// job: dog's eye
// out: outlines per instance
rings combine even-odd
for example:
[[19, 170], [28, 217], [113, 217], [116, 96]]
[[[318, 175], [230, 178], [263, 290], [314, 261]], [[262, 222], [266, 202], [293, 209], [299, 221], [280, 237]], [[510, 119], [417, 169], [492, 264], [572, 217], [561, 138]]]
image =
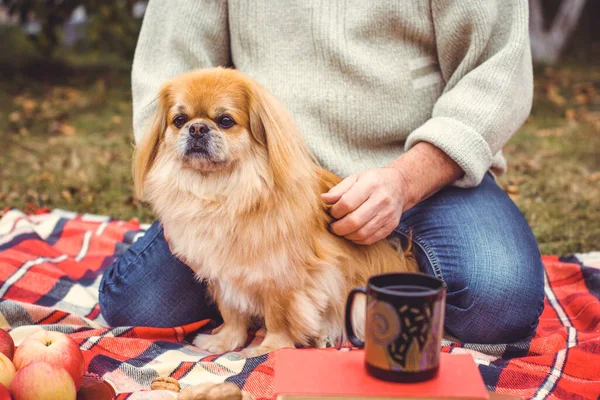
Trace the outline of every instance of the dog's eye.
[[230, 116], [226, 115], [218, 118], [216, 122], [223, 128], [228, 129], [226, 128], [231, 128], [235, 123], [235, 122]]
[[178, 115], [173, 119], [173, 123], [177, 128], [181, 128], [187, 121], [187, 119], [186, 117], [182, 115]]

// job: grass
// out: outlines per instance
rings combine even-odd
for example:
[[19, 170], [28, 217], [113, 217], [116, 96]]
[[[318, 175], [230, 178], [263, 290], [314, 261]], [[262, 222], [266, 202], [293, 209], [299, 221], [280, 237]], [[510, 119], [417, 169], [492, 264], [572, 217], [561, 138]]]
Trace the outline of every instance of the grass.
[[[67, 53], [58, 64], [29, 63], [8, 68], [0, 85], [0, 211], [6, 207], [25, 209], [29, 206], [55, 208], [109, 215], [122, 219], [138, 218], [144, 222], [155, 219], [150, 210], [133, 199], [130, 165], [133, 144], [129, 71], [129, 63], [113, 61], [107, 63], [103, 57], [70, 57]], [[600, 249], [600, 102], [598, 92], [600, 85], [600, 67], [588, 65], [567, 65], [556, 68], [539, 70], [536, 77], [536, 95], [531, 117], [504, 149], [509, 162], [509, 171], [499, 182], [516, 202], [532, 226], [542, 252], [564, 255]]]
[[533, 229], [542, 253], [563, 255], [600, 249], [600, 100], [597, 92], [600, 87], [600, 66], [566, 65], [559, 68], [537, 71], [534, 104], [530, 118], [504, 149], [509, 163], [509, 170], [500, 180], [525, 215]]

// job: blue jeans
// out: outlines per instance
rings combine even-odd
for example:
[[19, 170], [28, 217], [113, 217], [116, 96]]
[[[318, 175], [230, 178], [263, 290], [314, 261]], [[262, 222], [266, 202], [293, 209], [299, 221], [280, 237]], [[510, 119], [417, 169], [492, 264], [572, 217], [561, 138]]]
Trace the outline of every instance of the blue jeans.
[[[448, 187], [404, 213], [396, 232], [406, 237], [411, 230], [417, 258], [421, 270], [444, 280], [447, 284], [446, 330], [462, 342], [479, 343], [507, 343], [530, 337], [535, 331], [543, 306], [544, 291], [543, 268], [537, 244], [531, 230], [519, 209], [496, 183], [491, 175], [487, 174], [480, 186], [470, 189]], [[111, 325], [139, 325], [159, 327], [175, 326], [209, 318], [219, 319], [217, 308], [208, 296], [205, 286], [196, 280], [191, 269], [172, 255], [165, 240], [162, 227], [159, 222], [155, 222], [142, 237], [128, 248], [105, 272], [101, 283], [99, 299], [103, 317]]]

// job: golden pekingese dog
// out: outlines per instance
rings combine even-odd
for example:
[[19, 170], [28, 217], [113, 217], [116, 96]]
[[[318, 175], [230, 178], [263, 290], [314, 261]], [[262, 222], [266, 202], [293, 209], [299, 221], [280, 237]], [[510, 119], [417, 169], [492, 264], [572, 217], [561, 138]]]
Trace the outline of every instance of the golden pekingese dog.
[[[344, 307], [347, 294], [352, 287], [365, 284], [369, 276], [382, 273], [415, 270], [415, 264], [388, 242], [381, 241], [369, 246], [357, 245], [331, 233], [327, 226], [333, 221], [320, 197], [342, 179], [320, 168], [315, 162], [290, 116], [279, 101], [257, 82], [240, 72], [232, 69], [215, 68], [186, 73], [165, 83], [159, 93], [157, 111], [152, 125], [135, 151], [133, 166], [136, 194], [151, 204], [167, 232], [173, 253], [187, 263], [207, 285], [216, 301], [224, 322], [221, 331], [212, 335], [197, 335], [193, 344], [213, 353], [229, 352], [245, 344], [250, 319], [261, 317], [268, 331], [261, 345], [245, 351], [246, 356], [260, 355], [279, 348], [300, 345], [324, 346], [328, 337], [332, 341], [344, 337]], [[364, 321], [365, 302], [355, 309], [356, 321]], [[364, 322], [357, 322], [357, 327], [364, 327]]]

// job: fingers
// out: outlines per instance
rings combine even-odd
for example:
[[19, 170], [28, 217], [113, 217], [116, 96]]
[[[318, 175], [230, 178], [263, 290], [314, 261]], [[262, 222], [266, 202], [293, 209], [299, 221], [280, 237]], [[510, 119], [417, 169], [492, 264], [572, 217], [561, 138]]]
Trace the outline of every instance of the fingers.
[[330, 224], [331, 232], [359, 244], [371, 244], [388, 236], [396, 227], [402, 213], [402, 203], [397, 200], [402, 197], [394, 189], [397, 182], [396, 176], [392, 175], [385, 169], [377, 169], [364, 172], [347, 178], [331, 189], [328, 193], [322, 194], [323, 201], [332, 205], [328, 213], [337, 220]]
[[342, 218], [330, 224], [331, 231], [339, 236], [346, 236], [357, 231], [373, 220], [378, 211], [378, 202], [373, 198], [369, 198], [356, 209]]
[[[375, 210], [374, 217], [362, 224], [360, 228], [348, 234], [344, 235], [345, 238], [359, 244], [371, 244], [387, 236], [398, 225], [398, 220], [391, 209], [381, 209], [379, 206], [380, 202], [370, 200], [369, 202]], [[352, 218], [356, 212], [350, 215], [345, 218]]]
[[346, 178], [339, 183], [335, 186], [331, 188], [328, 192], [321, 195], [323, 201], [328, 204], [332, 204], [338, 201], [354, 184], [357, 180], [358, 176], [357, 175], [353, 175]]
[[357, 244], [366, 245], [370, 245], [388, 237], [394, 230], [397, 227], [393, 225], [383, 225], [378, 231], [362, 240], [352, 240]]
[[332, 207], [329, 212], [331, 216], [337, 219], [340, 219], [359, 208], [370, 197], [373, 192], [372, 186], [372, 182], [365, 180], [361, 180], [359, 179], [352, 185], [350, 189], [346, 191]]

